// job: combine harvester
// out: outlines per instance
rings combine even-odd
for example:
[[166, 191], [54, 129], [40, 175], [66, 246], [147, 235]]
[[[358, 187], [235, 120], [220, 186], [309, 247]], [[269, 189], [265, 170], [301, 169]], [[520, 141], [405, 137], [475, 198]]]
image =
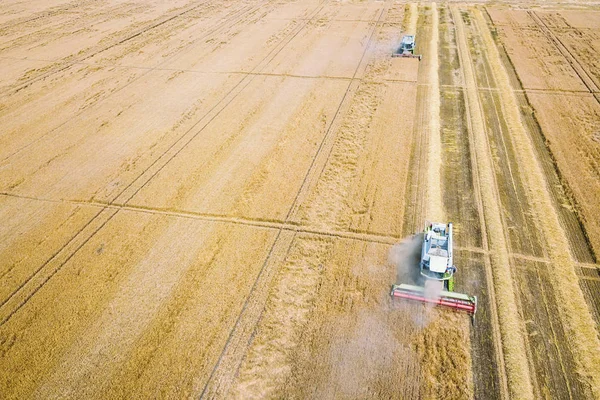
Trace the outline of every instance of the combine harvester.
[[477, 297], [453, 292], [454, 286], [454, 275], [457, 268], [453, 265], [452, 234], [452, 223], [427, 223], [424, 231], [420, 262], [420, 274], [426, 280], [432, 280], [442, 282], [443, 288], [440, 292], [430, 293], [425, 287], [406, 284], [393, 285], [391, 295], [395, 297], [418, 301], [452, 308], [456, 310], [465, 311], [474, 318], [477, 307]]
[[415, 35], [404, 35], [401, 41], [399, 49], [394, 54], [393, 52], [392, 57], [418, 58], [420, 62], [421, 58], [422, 60], [422, 55], [415, 55], [414, 53], [415, 45], [416, 47]]

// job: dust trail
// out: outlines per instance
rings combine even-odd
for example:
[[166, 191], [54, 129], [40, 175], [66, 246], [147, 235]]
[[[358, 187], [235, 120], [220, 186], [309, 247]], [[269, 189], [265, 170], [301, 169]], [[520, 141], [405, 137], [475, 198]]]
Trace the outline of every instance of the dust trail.
[[438, 299], [440, 296], [443, 289], [443, 283], [442, 281], [432, 280], [428, 280], [425, 282], [424, 289], [424, 294], [426, 298], [431, 299]]
[[435, 221], [442, 221], [444, 216], [441, 190], [441, 179], [440, 175], [441, 163], [440, 113], [440, 96], [438, 71], [439, 67], [438, 54], [438, 39], [439, 35], [438, 20], [438, 12], [436, 3], [432, 3], [431, 7], [432, 13], [431, 38], [429, 48], [429, 53], [424, 57], [428, 57], [429, 67], [428, 75], [429, 81], [428, 105], [429, 121], [429, 135], [427, 193], [427, 217]]
[[[415, 323], [421, 330], [425, 330], [432, 322], [440, 320], [440, 318], [447, 319], [447, 314], [440, 314], [440, 313], [435, 304], [431, 303], [423, 303], [423, 312], [414, 314], [413, 319]], [[436, 300], [440, 298], [443, 287], [443, 282], [432, 280], [425, 280], [423, 283], [424, 291], [424, 295], [427, 299]], [[420, 333], [425, 335], [425, 332]]]
[[[435, 299], [439, 298], [444, 284], [440, 281], [424, 280], [420, 274], [420, 265], [421, 245], [423, 241], [423, 232], [406, 238], [391, 248], [388, 255], [388, 262], [396, 266], [397, 272], [396, 284], [412, 284], [425, 287], [425, 296], [430, 299]], [[432, 310], [436, 305], [428, 303], [423, 303], [425, 311], [413, 314], [413, 321], [419, 328], [423, 329], [430, 323], [433, 316]]]
[[[470, 350], [469, 325], [461, 314], [437, 309], [434, 304], [423, 303], [416, 308], [410, 308], [406, 302], [400, 300], [396, 305], [404, 313], [411, 313], [413, 335], [408, 346], [404, 346], [400, 343], [385, 344], [397, 352], [401, 352], [403, 358], [408, 358], [408, 362], [417, 366], [420, 378], [417, 384], [420, 389], [420, 398], [429, 399], [473, 399], [473, 380]], [[397, 267], [397, 283], [413, 283], [424, 287], [424, 295], [431, 300], [439, 298], [443, 289], [443, 281], [425, 280], [419, 274], [420, 251], [423, 233], [408, 237], [390, 249], [388, 260]], [[354, 339], [353, 345], [368, 346], [369, 335], [376, 335], [388, 342], [387, 337], [371, 322], [372, 329], [364, 333], [364, 340]], [[357, 389], [357, 382], [368, 381], [360, 376], [348, 375], [352, 390]], [[377, 349], [369, 349], [369, 353], [378, 358]], [[349, 354], [354, 354], [353, 346], [345, 346]], [[348, 360], [352, 363], [352, 356], [348, 356]]]
[[388, 262], [396, 266], [397, 272], [396, 284], [409, 283], [418, 284], [420, 255], [421, 244], [423, 240], [423, 234], [421, 233], [406, 238], [391, 248], [388, 255]]

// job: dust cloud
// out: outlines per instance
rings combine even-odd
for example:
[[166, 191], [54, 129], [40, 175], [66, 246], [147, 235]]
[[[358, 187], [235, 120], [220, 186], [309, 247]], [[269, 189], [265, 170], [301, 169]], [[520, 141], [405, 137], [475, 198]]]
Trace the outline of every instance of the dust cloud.
[[399, 243], [393, 246], [390, 250], [388, 256], [388, 262], [396, 266], [397, 273], [396, 284], [406, 283], [413, 284], [419, 284], [420, 278], [419, 270], [420, 254], [421, 245], [423, 241], [423, 233], [419, 233], [408, 237], [404, 239]]
[[[441, 292], [443, 289], [443, 283], [442, 281], [432, 280], [426, 280], [424, 286], [424, 293], [426, 298], [431, 299], [436, 299], [440, 297]], [[432, 304], [427, 303], [431, 306]]]
[[[438, 299], [443, 289], [443, 282], [425, 279], [420, 274], [420, 259], [421, 245], [423, 241], [423, 233], [419, 233], [405, 238], [399, 243], [393, 246], [390, 250], [388, 256], [389, 263], [395, 265], [397, 273], [396, 284], [410, 284], [424, 287], [424, 293], [427, 298], [432, 299]], [[433, 309], [435, 305], [431, 303], [423, 303], [425, 308], [423, 313], [413, 313], [413, 321], [419, 328], [423, 329], [431, 322]]]

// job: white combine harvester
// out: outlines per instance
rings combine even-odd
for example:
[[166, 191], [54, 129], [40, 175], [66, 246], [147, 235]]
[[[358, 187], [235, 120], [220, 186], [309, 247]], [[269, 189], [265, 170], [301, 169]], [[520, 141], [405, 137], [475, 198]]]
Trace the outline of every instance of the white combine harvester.
[[458, 310], [465, 311], [474, 317], [477, 307], [477, 297], [454, 292], [454, 275], [457, 269], [453, 264], [452, 233], [452, 223], [426, 223], [421, 251], [420, 263], [420, 274], [426, 280], [432, 280], [441, 282], [440, 288], [444, 288], [438, 293], [428, 293], [424, 287], [406, 284], [392, 285], [391, 296], [449, 307]]
[[415, 55], [414, 53], [415, 45], [416, 47], [415, 35], [404, 35], [401, 41], [399, 49], [394, 53], [393, 52], [392, 57], [418, 58], [420, 62], [421, 58], [422, 60], [422, 55]]

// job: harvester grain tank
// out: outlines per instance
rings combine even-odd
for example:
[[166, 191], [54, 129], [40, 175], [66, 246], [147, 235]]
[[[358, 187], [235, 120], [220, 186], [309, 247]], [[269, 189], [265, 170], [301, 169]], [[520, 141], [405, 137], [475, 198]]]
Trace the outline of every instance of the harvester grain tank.
[[466, 312], [474, 317], [477, 307], [477, 297], [454, 292], [454, 275], [458, 269], [453, 265], [452, 228], [452, 223], [426, 223], [424, 232], [419, 265], [422, 281], [438, 281], [440, 286], [443, 290], [429, 294], [425, 287], [406, 284], [392, 285], [391, 296], [443, 306]]
[[422, 58], [422, 55], [415, 55], [414, 53], [416, 42], [415, 35], [404, 35], [401, 41], [399, 49], [396, 52], [392, 54], [392, 57], [419, 58], [419, 62]]

